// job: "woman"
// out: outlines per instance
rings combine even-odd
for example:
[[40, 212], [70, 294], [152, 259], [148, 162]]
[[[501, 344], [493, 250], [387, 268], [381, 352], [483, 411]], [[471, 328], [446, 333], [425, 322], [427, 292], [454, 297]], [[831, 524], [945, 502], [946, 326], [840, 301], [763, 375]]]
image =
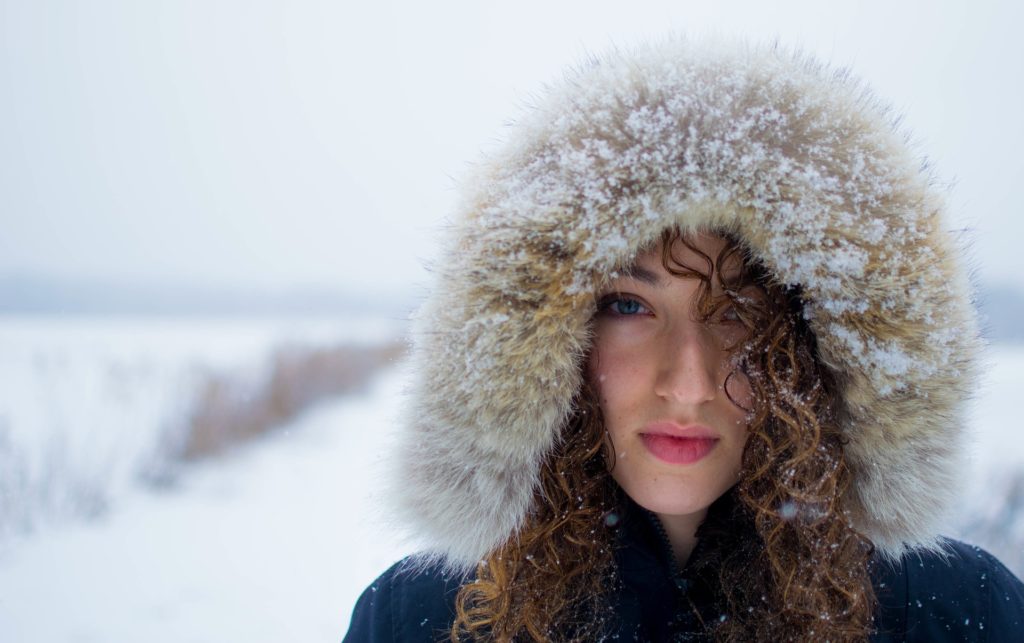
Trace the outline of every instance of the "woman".
[[550, 92], [512, 132], [512, 141], [469, 182], [433, 295], [418, 316], [412, 401], [395, 479], [399, 511], [431, 549], [386, 571], [359, 599], [347, 640], [877, 640], [1020, 640], [1024, 633], [1024, 587], [988, 553], [937, 537], [936, 527], [954, 492], [962, 447], [962, 404], [973, 387], [980, 340], [955, 242], [942, 230], [943, 200], [886, 110], [851, 78], [781, 50], [672, 42], [593, 61]]

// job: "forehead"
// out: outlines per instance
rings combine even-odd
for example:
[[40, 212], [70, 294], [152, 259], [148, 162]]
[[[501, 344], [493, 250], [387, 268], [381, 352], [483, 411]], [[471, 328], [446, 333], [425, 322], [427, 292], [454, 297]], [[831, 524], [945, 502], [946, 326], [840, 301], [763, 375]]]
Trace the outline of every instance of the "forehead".
[[[709, 233], [690, 233], [684, 236], [673, 239], [669, 251], [670, 264], [705, 275], [719, 272], [726, 276], [734, 275], [742, 269], [742, 254], [737, 252], [731, 252], [721, 258], [723, 251], [730, 245], [728, 239], [720, 235]], [[665, 249], [661, 239], [639, 252], [633, 263], [623, 269], [620, 274], [627, 276], [636, 277], [648, 272], [664, 272], [663, 261]]]

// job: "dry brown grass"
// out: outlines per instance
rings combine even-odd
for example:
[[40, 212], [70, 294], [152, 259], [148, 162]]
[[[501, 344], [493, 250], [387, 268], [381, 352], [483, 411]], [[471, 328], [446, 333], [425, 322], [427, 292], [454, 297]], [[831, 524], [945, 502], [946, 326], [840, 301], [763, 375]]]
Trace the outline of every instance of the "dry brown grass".
[[184, 435], [177, 454], [183, 460], [193, 460], [221, 453], [233, 445], [251, 440], [280, 426], [314, 404], [328, 398], [355, 393], [366, 388], [372, 378], [379, 370], [400, 358], [405, 348], [401, 342], [375, 346], [341, 346], [330, 348], [315, 348], [283, 347], [274, 352], [269, 376], [260, 385], [245, 384], [230, 376], [212, 375], [200, 386], [198, 395], [185, 420]]

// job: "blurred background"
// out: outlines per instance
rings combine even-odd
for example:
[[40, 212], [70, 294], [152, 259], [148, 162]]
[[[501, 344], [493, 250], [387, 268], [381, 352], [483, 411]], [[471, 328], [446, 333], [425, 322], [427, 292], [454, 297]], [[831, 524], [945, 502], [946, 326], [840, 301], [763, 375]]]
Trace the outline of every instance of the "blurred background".
[[497, 2], [187, 0], [0, 0], [0, 641], [336, 641], [344, 634], [355, 598], [378, 573], [415, 546], [393, 537], [373, 495], [402, 396], [405, 321], [428, 287], [438, 232], [453, 209], [459, 179], [537, 90], [589, 54], [669, 33], [732, 35], [799, 46], [836, 65], [848, 65], [900, 111], [942, 179], [952, 185], [949, 227], [963, 231], [972, 246], [974, 278], [989, 340], [985, 380], [969, 415], [974, 435], [962, 495], [947, 532], [989, 548], [1020, 575], [1024, 572], [1024, 452], [1015, 403], [1024, 382], [1024, 276], [1019, 245], [1024, 219], [1016, 189], [1024, 173], [1022, 10], [1020, 3], [751, 1]]

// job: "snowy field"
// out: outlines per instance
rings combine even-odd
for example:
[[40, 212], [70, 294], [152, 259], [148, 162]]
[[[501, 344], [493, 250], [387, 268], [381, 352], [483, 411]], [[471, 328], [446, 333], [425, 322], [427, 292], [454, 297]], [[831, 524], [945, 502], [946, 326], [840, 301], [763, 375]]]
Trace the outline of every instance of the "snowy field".
[[[396, 367], [377, 374], [366, 394], [320, 403], [265, 437], [232, 450], [228, 455], [187, 465], [169, 484], [154, 485], [145, 474], [199, 373], [212, 369], [258, 376], [269, 352], [280, 343], [382, 342], [401, 334], [403, 324], [389, 319], [321, 322], [96, 321], [83, 324], [8, 319], [0, 325], [0, 457], [20, 464], [19, 479], [0, 467], [0, 486], [9, 527], [0, 533], [0, 642], [75, 642], [338, 641], [346, 630], [354, 599], [375, 576], [412, 548], [397, 541], [376, 511], [380, 504], [374, 493], [394, 428], [405, 375]], [[986, 388], [974, 405], [970, 422], [978, 437], [966, 466], [967, 486], [949, 529], [997, 552], [1021, 574], [1024, 529], [1019, 484], [1024, 465], [1024, 443], [1017, 420], [1024, 369], [1024, 347], [995, 346], [988, 355]], [[15, 497], [17, 488], [32, 492], [34, 500]]]
[[404, 552], [376, 523], [371, 490], [382, 445], [391, 429], [394, 401], [400, 394], [399, 378], [393, 373], [381, 378], [366, 398], [316, 407], [281, 432], [224, 459], [198, 465], [178, 488], [166, 493], [133, 493], [101, 520], [40, 535], [12, 546], [0, 562], [0, 640], [23, 642], [221, 642], [339, 641], [347, 626], [351, 609], [363, 588]]
[[274, 374], [275, 360], [286, 350], [306, 350], [345, 345], [378, 345], [400, 336], [405, 322], [389, 318], [316, 319], [65, 318], [61, 317], [0, 317], [0, 552], [7, 534], [31, 531], [46, 524], [99, 515], [123, 492], [136, 486], [140, 480], [168, 483], [173, 479], [175, 463], [168, 458], [180, 449], [189, 427], [185, 426], [214, 379], [230, 383], [233, 395], [255, 394]]

